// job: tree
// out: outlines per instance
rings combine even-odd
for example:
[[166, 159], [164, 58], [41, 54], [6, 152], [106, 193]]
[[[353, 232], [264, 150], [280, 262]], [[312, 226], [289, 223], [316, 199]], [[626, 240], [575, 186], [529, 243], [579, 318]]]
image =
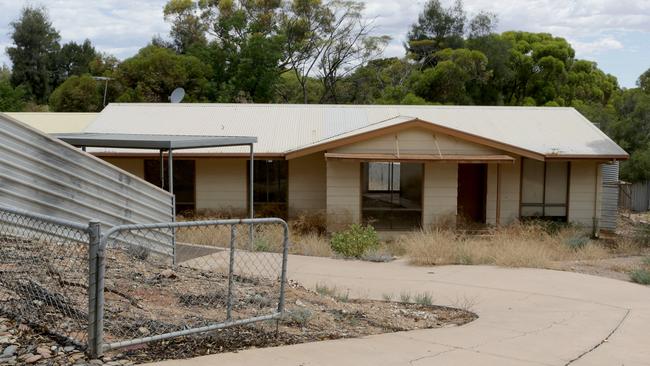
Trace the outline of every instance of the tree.
[[335, 0], [324, 3], [311, 0], [293, 1], [282, 19], [281, 31], [286, 39], [285, 58], [286, 67], [293, 71], [303, 93], [303, 102], [307, 103], [309, 92], [307, 88], [311, 78], [315, 76], [320, 80], [322, 93], [318, 102], [338, 102], [337, 87], [340, 81], [347, 76], [352, 74], [354, 70], [380, 55], [390, 38], [386, 36], [371, 36], [373, 29], [372, 23], [363, 20], [362, 13], [365, 4], [357, 1]]
[[24, 96], [25, 98], [25, 91], [23, 87], [19, 86], [15, 88], [12, 86], [10, 81], [11, 77], [11, 72], [4, 64], [0, 70], [0, 112], [11, 112], [22, 111], [25, 105]]
[[649, 69], [640, 75], [637, 81], [637, 86], [647, 93], [650, 94], [650, 69]]
[[165, 6], [163, 12], [166, 21], [170, 22], [172, 25], [170, 32], [175, 49], [180, 53], [187, 53], [190, 48], [194, 46], [205, 46], [208, 42], [205, 34], [207, 30], [198, 13], [199, 5], [192, 0], [170, 0]]
[[99, 55], [88, 39], [86, 39], [81, 45], [74, 42], [70, 42], [63, 45], [57, 55], [57, 73], [56, 77], [58, 82], [54, 84], [57, 85], [65, 80], [69, 77], [75, 75], [89, 74], [91, 62], [95, 60]]
[[55, 81], [55, 74], [51, 71], [56, 68], [56, 56], [60, 47], [59, 42], [60, 38], [59, 34], [52, 26], [45, 8], [25, 7], [22, 11], [19, 19], [11, 23], [13, 30], [11, 35], [14, 45], [6, 49], [7, 53], [13, 64], [11, 82], [14, 87], [23, 85], [29, 96], [35, 99], [36, 103], [46, 103]]
[[498, 21], [496, 14], [491, 12], [485, 11], [481, 11], [470, 21], [468, 33], [468, 38], [471, 39], [489, 36], [493, 33], [496, 28]]
[[119, 66], [116, 75], [119, 82], [126, 88], [119, 100], [125, 102], [168, 102], [168, 97], [175, 88], [182, 87], [186, 90], [186, 101], [203, 101], [207, 92], [207, 86], [208, 82], [206, 78], [210, 73], [210, 67], [193, 56], [175, 54], [172, 50], [151, 45], [142, 49], [134, 56], [122, 62]]
[[58, 87], [53, 91], [49, 99], [49, 106], [51, 111], [58, 112], [96, 112], [101, 111], [102, 107], [103, 93], [103, 88], [89, 74], [85, 74], [81, 76], [73, 75], [68, 78]]
[[429, 0], [425, 5], [423, 12], [420, 14], [416, 23], [412, 25], [408, 34], [407, 51], [410, 56], [416, 60], [421, 61], [423, 60], [428, 63], [434, 62], [428, 57], [436, 52], [448, 48], [459, 48], [463, 46], [465, 30], [466, 14], [461, 0], [456, 0], [453, 6], [445, 8], [441, 5], [440, 0]]
[[481, 52], [464, 49], [446, 49], [436, 53], [435, 58], [439, 60], [435, 67], [425, 69], [420, 73], [414, 74], [412, 82], [413, 91], [419, 96], [429, 101], [451, 104], [473, 104], [471, 89], [478, 87], [486, 82], [490, 77], [490, 73], [486, 70], [487, 58]]
[[333, 1], [329, 4], [334, 8], [330, 9], [334, 15], [333, 21], [330, 27], [330, 35], [323, 40], [324, 47], [319, 56], [318, 69], [317, 73], [323, 86], [323, 93], [320, 103], [331, 102], [338, 103], [337, 86], [339, 81], [361, 65], [380, 55], [391, 38], [387, 36], [371, 36], [372, 27], [370, 23], [363, 21], [361, 14], [364, 7], [363, 3], [352, 1]]
[[567, 71], [573, 63], [575, 52], [566, 40], [546, 33], [510, 32], [504, 32], [502, 37], [513, 44], [510, 54], [509, 66], [512, 71], [512, 79], [504, 88], [505, 104], [521, 105], [526, 97], [530, 97], [534, 99], [537, 105], [543, 105], [553, 100], [560, 105], [565, 105], [565, 101], [561, 99], [562, 87], [567, 81]]

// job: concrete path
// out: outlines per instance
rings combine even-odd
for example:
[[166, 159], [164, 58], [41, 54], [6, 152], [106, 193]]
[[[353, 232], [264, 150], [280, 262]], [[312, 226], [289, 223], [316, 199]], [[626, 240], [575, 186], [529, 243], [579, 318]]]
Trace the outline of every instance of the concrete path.
[[417, 293], [427, 291], [433, 294], [435, 304], [457, 306], [470, 302], [480, 319], [461, 327], [413, 331], [378, 335], [355, 339], [336, 340], [200, 357], [188, 360], [167, 361], [158, 364], [191, 366], [206, 365], [305, 365], [500, 365], [604, 365], [650, 365], [650, 288], [626, 282], [573, 273], [531, 269], [511, 269], [483, 266], [414, 267], [401, 262], [374, 263], [294, 256], [289, 259], [289, 277], [312, 289], [319, 282], [350, 290], [351, 296], [381, 299], [383, 294], [392, 294], [397, 298], [401, 292]]

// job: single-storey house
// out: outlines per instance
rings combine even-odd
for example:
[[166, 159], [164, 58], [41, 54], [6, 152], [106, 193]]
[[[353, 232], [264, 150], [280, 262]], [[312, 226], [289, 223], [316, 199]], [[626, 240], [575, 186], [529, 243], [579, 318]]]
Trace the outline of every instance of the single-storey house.
[[[82, 132], [95, 133], [240, 136], [256, 136], [254, 171], [254, 207], [258, 213], [291, 218], [304, 213], [325, 213], [329, 231], [336, 231], [351, 223], [370, 222], [378, 229], [399, 231], [457, 221], [502, 225], [526, 218], [541, 218], [576, 223], [597, 231], [601, 212], [601, 164], [627, 159], [629, 155], [574, 108], [454, 106], [384, 106], [221, 104], [109, 104]], [[249, 152], [241, 147], [188, 149], [174, 154], [174, 184], [178, 210], [246, 211]], [[97, 148], [87, 150], [107, 161], [155, 184], [161, 184], [160, 163], [157, 151]]]

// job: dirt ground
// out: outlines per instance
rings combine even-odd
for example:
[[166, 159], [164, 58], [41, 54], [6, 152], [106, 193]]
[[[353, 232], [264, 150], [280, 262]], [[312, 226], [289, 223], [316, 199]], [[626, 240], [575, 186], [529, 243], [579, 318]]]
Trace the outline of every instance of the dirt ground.
[[642, 267], [642, 262], [646, 256], [626, 256], [596, 260], [574, 261], [554, 262], [550, 268], [553, 269], [581, 273], [609, 278], [626, 281], [630, 280], [629, 272]]
[[[420, 304], [383, 301], [353, 300], [333, 289], [307, 289], [296, 283], [288, 283], [286, 290], [286, 311], [282, 318], [201, 334], [131, 346], [107, 353], [109, 360], [126, 360], [137, 363], [168, 359], [185, 358], [214, 353], [235, 351], [252, 347], [266, 347], [416, 329], [444, 327], [461, 325], [476, 319], [476, 315], [468, 311], [430, 305], [430, 299], [419, 300]], [[106, 259], [104, 338], [105, 342], [116, 342], [198, 327], [225, 321], [229, 280], [222, 268], [208, 258], [220, 258], [220, 254], [207, 251], [203, 256], [187, 255], [188, 263], [196, 263], [207, 257], [200, 266], [183, 264], [172, 268], [168, 263], [140, 252], [114, 249], [107, 252]], [[87, 314], [87, 270], [82, 266], [87, 260], [87, 253], [82, 249], [60, 251], [56, 244], [6, 238], [0, 238], [5, 254], [0, 259], [0, 269], [3, 273], [0, 285], [0, 305], [4, 314], [27, 323], [44, 327], [44, 331], [74, 336], [83, 344]], [[268, 253], [266, 257], [253, 257], [260, 274], [234, 275], [232, 290], [232, 320], [274, 314], [278, 305], [279, 283], [276, 271], [264, 271], [259, 261], [282, 258], [277, 254]], [[238, 259], [243, 258], [243, 253], [239, 252]]]
[[[621, 280], [626, 281], [630, 280], [629, 273], [644, 267], [643, 263], [645, 259], [650, 257], [650, 245], [648, 247], [639, 251], [638, 255], [627, 255], [623, 253], [619, 256], [615, 256], [611, 258], [594, 260], [572, 261], [555, 262], [549, 267], [552, 269], [575, 272]], [[637, 213], [623, 212], [619, 218], [617, 230], [615, 233], [608, 233], [601, 236], [602, 243], [606, 245], [615, 246], [622, 242], [638, 240], [639, 233], [641, 225], [646, 225], [650, 224], [650, 213]]]

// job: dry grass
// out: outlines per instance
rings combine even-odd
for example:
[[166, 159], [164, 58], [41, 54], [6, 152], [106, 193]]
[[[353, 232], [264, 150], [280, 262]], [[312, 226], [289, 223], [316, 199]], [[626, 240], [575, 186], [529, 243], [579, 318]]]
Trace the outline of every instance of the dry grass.
[[549, 233], [542, 225], [514, 225], [510, 227], [492, 230], [483, 235], [468, 235], [442, 229], [434, 229], [411, 233], [406, 235], [399, 240], [399, 244], [405, 251], [407, 256], [412, 264], [421, 265], [469, 264], [486, 264], [513, 267], [527, 267], [548, 268], [553, 261], [599, 259], [611, 257], [611, 252], [600, 244], [587, 239], [586, 234], [575, 228], [562, 229], [555, 233]]

